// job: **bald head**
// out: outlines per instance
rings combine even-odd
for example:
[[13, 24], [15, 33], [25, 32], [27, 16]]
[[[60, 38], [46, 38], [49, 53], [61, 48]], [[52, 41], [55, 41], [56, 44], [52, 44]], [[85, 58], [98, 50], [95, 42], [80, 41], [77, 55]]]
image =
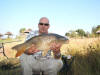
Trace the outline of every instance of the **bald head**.
[[39, 23], [48, 23], [49, 25], [49, 19], [46, 17], [42, 17], [41, 19], [40, 17]]

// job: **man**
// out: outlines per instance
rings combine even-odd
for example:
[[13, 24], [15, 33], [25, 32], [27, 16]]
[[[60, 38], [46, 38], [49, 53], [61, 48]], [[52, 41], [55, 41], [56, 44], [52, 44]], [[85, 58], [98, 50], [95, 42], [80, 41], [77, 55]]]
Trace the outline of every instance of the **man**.
[[[37, 49], [33, 43], [32, 46], [20, 56], [21, 65], [23, 70], [23, 75], [33, 75], [31, 74], [35, 75], [36, 72], [44, 72], [44, 75], [57, 75], [57, 72], [62, 68], [63, 64], [62, 60], [59, 58], [61, 57], [60, 50], [61, 45], [56, 43], [52, 43], [51, 48], [52, 49], [48, 51], [47, 55], [43, 57], [42, 55], [42, 51]], [[44, 17], [42, 17], [39, 21], [38, 27], [39, 29], [38, 31], [34, 31], [29, 33], [29, 35], [28, 35], [26, 40], [27, 40], [35, 36], [37, 36], [44, 33], [48, 34], [48, 30], [50, 26], [48, 18]], [[51, 52], [53, 52], [54, 56], [54, 57], [51, 56]]]

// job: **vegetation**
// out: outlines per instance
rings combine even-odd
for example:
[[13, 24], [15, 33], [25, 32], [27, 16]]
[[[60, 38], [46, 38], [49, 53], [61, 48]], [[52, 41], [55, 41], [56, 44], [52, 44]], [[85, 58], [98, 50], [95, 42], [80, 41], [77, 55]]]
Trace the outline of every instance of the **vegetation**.
[[[69, 44], [65, 45], [67, 44], [63, 45], [63, 47], [61, 49], [61, 53], [66, 56], [69, 55], [70, 55], [74, 56], [74, 60], [71, 66], [66, 75], [100, 75], [100, 38], [97, 36], [100, 35], [95, 33], [99, 30], [100, 30], [100, 25], [96, 26], [98, 27], [93, 27], [91, 33], [87, 32], [86, 32], [82, 29], [78, 29], [74, 31], [70, 31], [65, 34], [68, 36], [73, 38], [70, 38], [70, 40]], [[0, 67], [0, 75], [22, 75], [21, 73], [21, 69], [20, 67], [12, 68], [11, 69], [12, 65], [10, 64], [6, 64], [6, 65], [8, 68], [7, 70], [6, 68], [2, 70], [2, 66], [4, 65], [5, 66], [5, 63], [3, 63]], [[9, 57], [13, 57], [13, 59], [16, 53], [15, 51], [11, 50], [11, 47], [22, 42], [24, 41], [21, 41], [21, 42], [13, 43], [5, 44], [5, 49], [9, 52], [7, 52]], [[16, 39], [9, 38], [8, 40], [8, 38], [4, 40], [2, 39], [1, 38], [0, 42], [5, 42], [18, 39], [22, 39], [21, 37], [17, 36]], [[0, 56], [0, 60], [6, 59], [2, 56]], [[64, 72], [60, 73], [62, 74], [58, 74], [60, 75], [64, 75]], [[23, 28], [21, 32], [24, 30]], [[68, 62], [71, 60], [67, 60]], [[89, 38], [86, 38], [87, 36]], [[83, 38], [84, 36], [85, 38]], [[1, 60], [0, 62], [2, 62]], [[80, 37], [82, 38], [79, 38]]]
[[[86, 39], [71, 39], [69, 44], [64, 47], [62, 47], [61, 52], [62, 50], [62, 54], [66, 55], [71, 54], [69, 55], [75, 56], [74, 60], [71, 66], [71, 67], [68, 72], [68, 75], [100, 75], [100, 59], [99, 61], [100, 55], [100, 39], [96, 38], [90, 38], [92, 39], [88, 38], [84, 38]], [[15, 73], [16, 73], [15, 75], [21, 75], [21, 71], [20, 66], [19, 68], [11, 69], [4, 70], [0, 70], [0, 75], [6, 75], [10, 74], [8, 75], [13, 75]], [[63, 73], [59, 74], [62, 75], [63, 75]], [[63, 51], [63, 48], [65, 49]]]
[[75, 31], [79, 34], [78, 35], [82, 37], [83, 36], [85, 36], [85, 31], [82, 29], [78, 29]]
[[25, 28], [21, 28], [19, 32], [21, 33], [25, 33], [23, 32], [27, 29]]
[[100, 75], [100, 58], [99, 60], [100, 56], [100, 42], [99, 44], [100, 40], [99, 39], [99, 41], [95, 41], [95, 42], [89, 45], [86, 49], [87, 52], [85, 54], [77, 53], [75, 55], [75, 59], [72, 65], [72, 67], [70, 71], [71, 73], [69, 75], [72, 73], [74, 73], [71, 75]]
[[99, 34], [100, 36], [100, 33], [97, 33], [97, 31], [100, 31], [100, 25], [96, 26], [98, 27], [93, 27], [91, 32], [92, 33], [86, 32], [82, 29], [78, 29], [73, 31], [71, 29], [68, 33], [67, 31], [65, 35], [71, 37], [71, 38], [76, 37], [74, 38], [78, 37], [82, 37], [80, 38], [85, 37], [98, 37]]

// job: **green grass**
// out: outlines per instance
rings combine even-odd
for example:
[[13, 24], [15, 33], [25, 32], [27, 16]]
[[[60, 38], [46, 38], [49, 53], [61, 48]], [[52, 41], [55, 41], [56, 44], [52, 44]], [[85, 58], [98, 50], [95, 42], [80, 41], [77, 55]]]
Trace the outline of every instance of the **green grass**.
[[16, 39], [6, 38], [8, 39], [0, 39], [0, 43], [1, 43], [4, 42], [2, 43], [13, 41]]
[[16, 68], [16, 69], [4, 70], [0, 69], [0, 75], [22, 75], [21, 68]]

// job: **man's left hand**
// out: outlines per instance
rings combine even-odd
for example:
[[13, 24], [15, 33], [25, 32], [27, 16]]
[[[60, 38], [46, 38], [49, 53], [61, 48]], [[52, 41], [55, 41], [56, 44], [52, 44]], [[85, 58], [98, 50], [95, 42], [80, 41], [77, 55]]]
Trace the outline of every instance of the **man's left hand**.
[[50, 49], [53, 50], [54, 54], [59, 54], [60, 53], [60, 49], [61, 45], [60, 43], [52, 43]]

